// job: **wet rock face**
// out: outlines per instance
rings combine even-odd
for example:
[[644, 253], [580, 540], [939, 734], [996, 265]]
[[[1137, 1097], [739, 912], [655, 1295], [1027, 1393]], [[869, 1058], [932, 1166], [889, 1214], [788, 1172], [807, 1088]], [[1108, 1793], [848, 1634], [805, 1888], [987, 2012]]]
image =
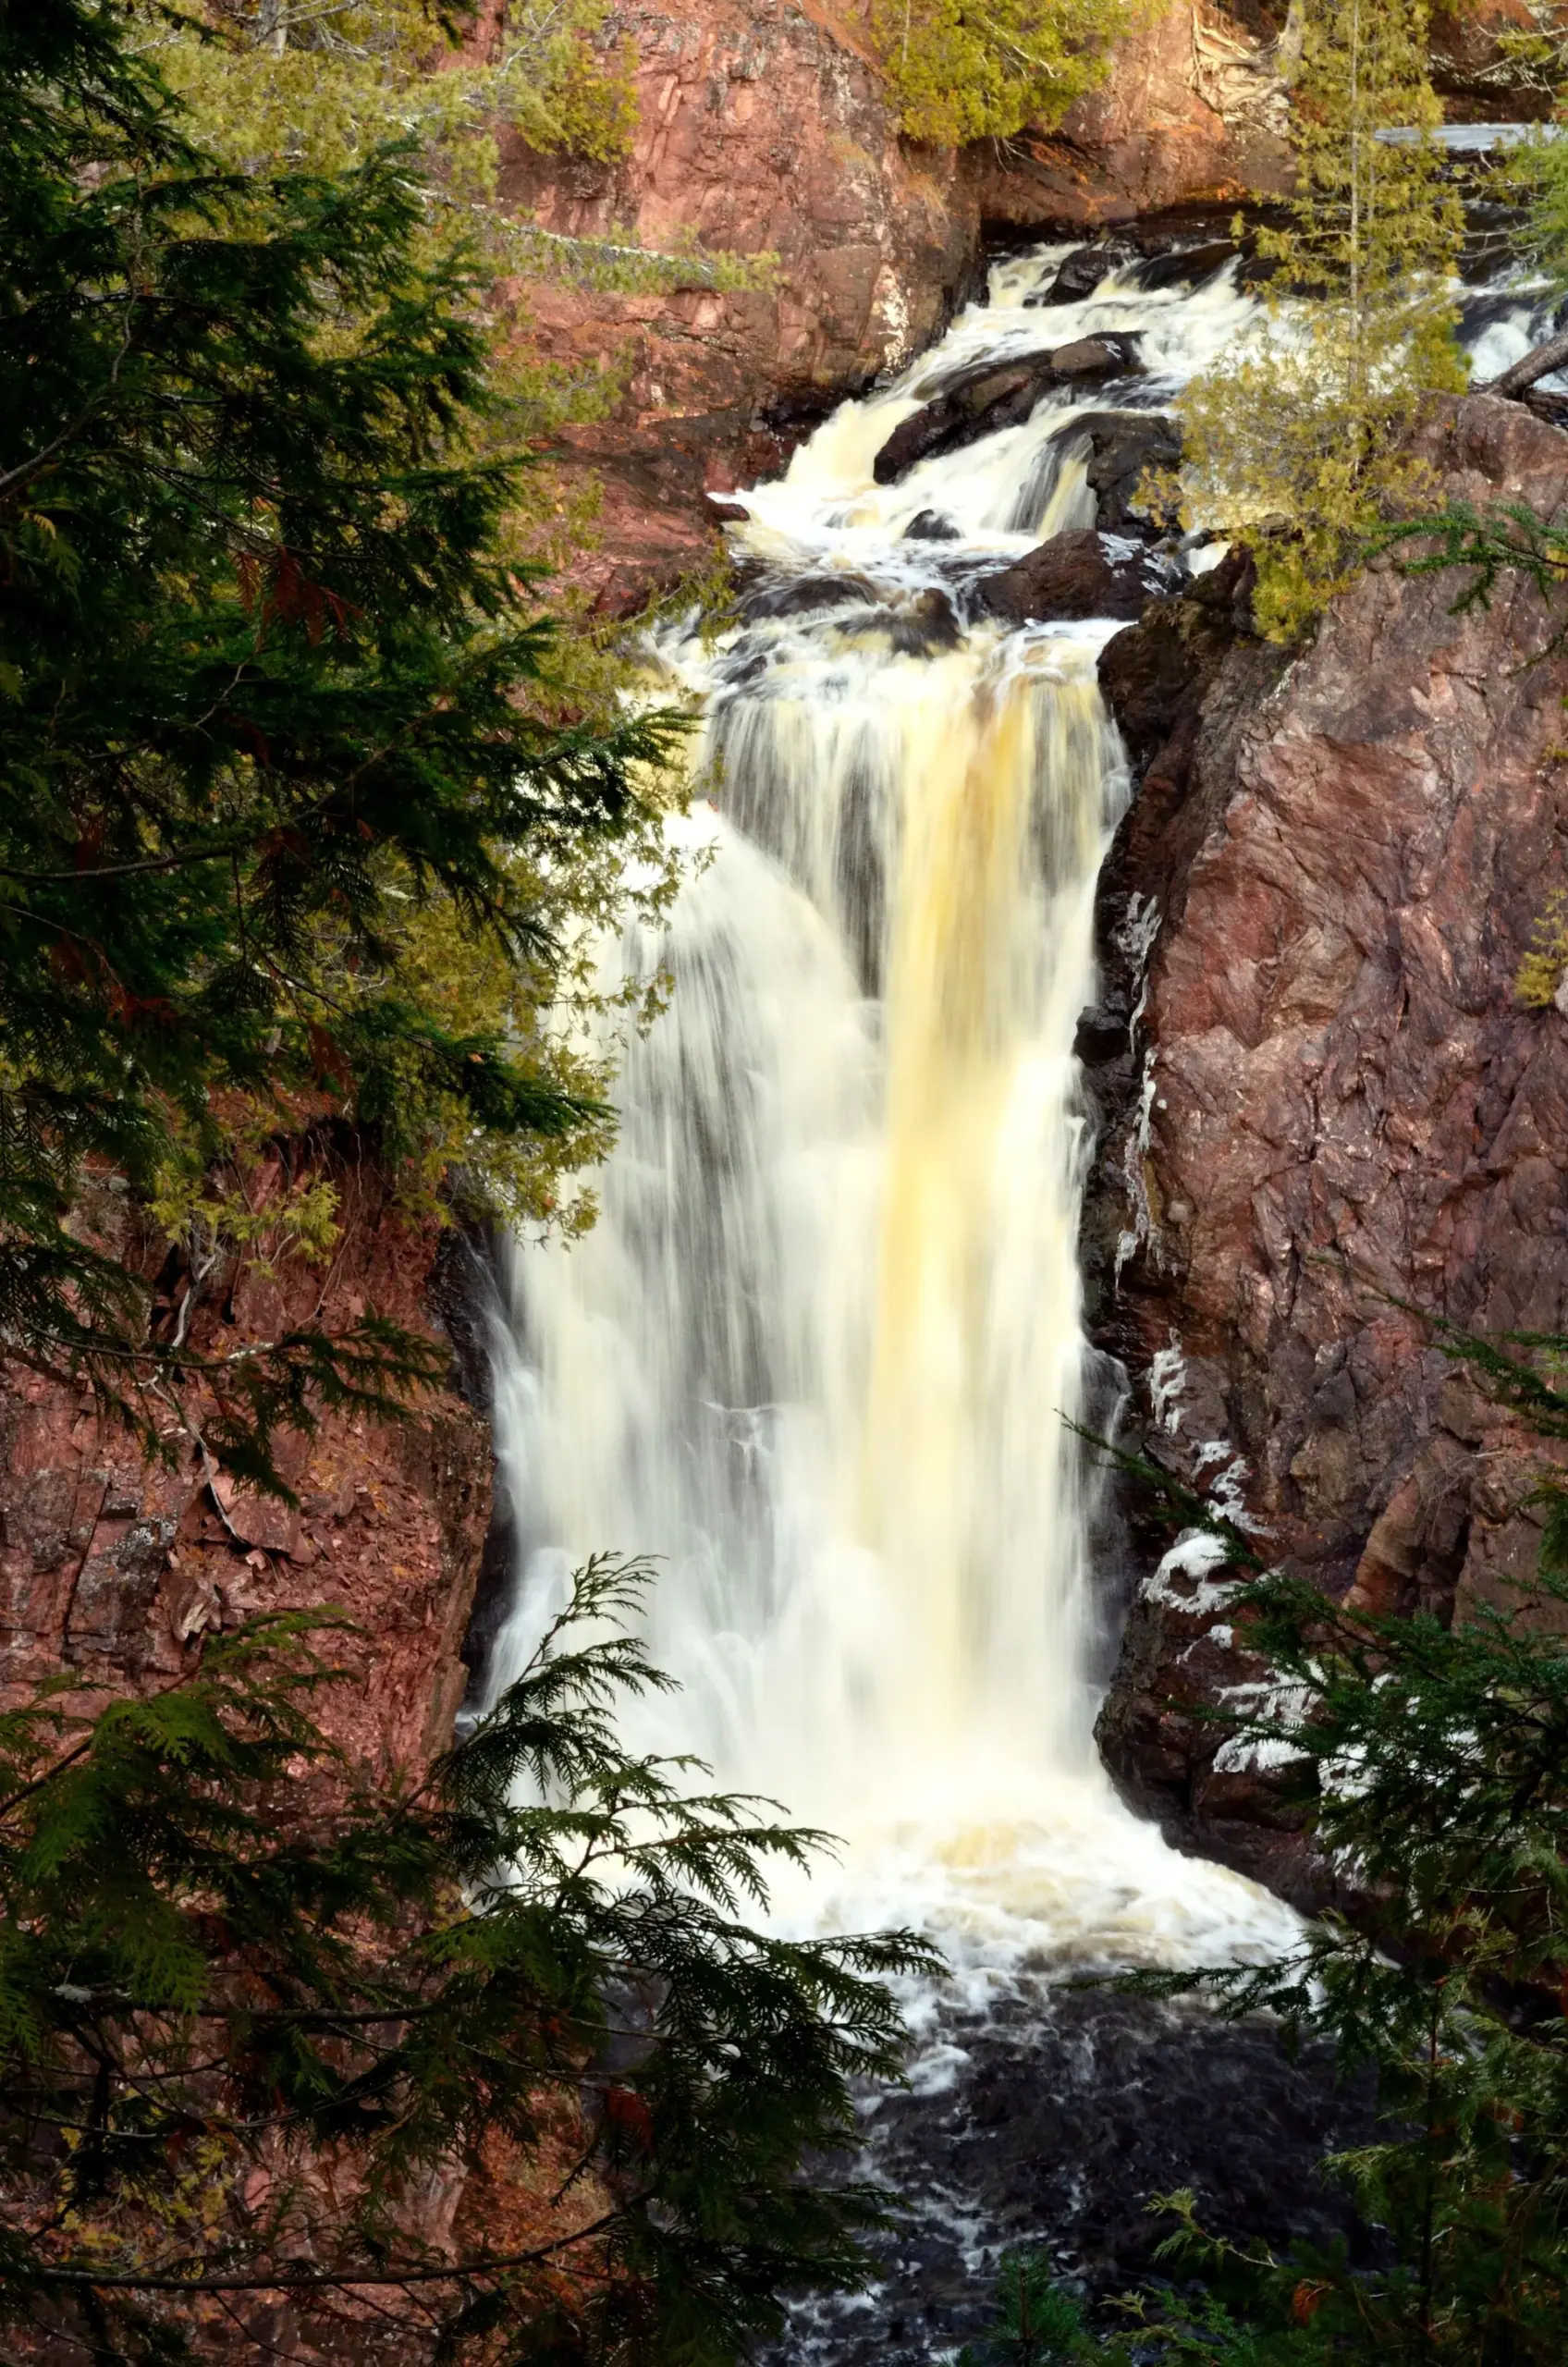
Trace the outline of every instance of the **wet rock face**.
[[961, 449], [1005, 428], [1024, 423], [1038, 404], [1055, 390], [1125, 377], [1139, 371], [1133, 337], [1113, 334], [1083, 339], [1012, 362], [981, 364], [957, 376], [942, 392], [896, 428], [875, 458], [873, 474], [879, 484], [896, 484], [919, 462]]
[[886, 2182], [900, 2198], [901, 2226], [885, 2249], [886, 2284], [865, 2300], [802, 2309], [767, 2363], [779, 2367], [921, 2367], [985, 2331], [997, 2263], [1010, 2246], [1042, 2247], [1062, 2281], [1095, 2304], [1160, 2273], [1153, 2250], [1169, 2226], [1147, 2209], [1154, 2195], [1191, 2186], [1204, 2220], [1239, 2239], [1319, 2244], [1359, 2240], [1345, 2196], [1324, 2184], [1317, 2166], [1325, 2152], [1366, 2141], [1372, 2124], [1365, 2092], [1338, 2085], [1322, 2048], [1289, 2062], [1276, 2030], [1261, 2022], [1225, 2026], [1201, 2008], [1032, 1983], [987, 2015], [955, 2013], [938, 2025], [947, 2066], [928, 2086], [917, 2065], [914, 2093], [883, 2095], [864, 2124], [864, 2150], [852, 2170]]
[[975, 589], [979, 607], [1012, 622], [1137, 617], [1165, 581], [1158, 561], [1139, 546], [1087, 528], [1054, 535], [1011, 567], [985, 578]]
[[[1136, 1423], [1162, 1460], [1206, 1487], [1221, 1475], [1267, 1529], [1269, 1556], [1335, 1594], [1392, 1612], [1507, 1599], [1506, 1580], [1532, 1569], [1538, 1533], [1525, 1501], [1548, 1449], [1482, 1400], [1402, 1300], [1474, 1331], [1568, 1329], [1568, 1020], [1518, 1005], [1513, 981], [1547, 895], [1568, 877], [1568, 775], [1561, 752], [1568, 667], [1538, 596], [1505, 578], [1490, 610], [1454, 616], [1455, 577], [1406, 579], [1380, 561], [1335, 604], [1313, 644], [1290, 662], [1243, 634], [1220, 605], [1167, 605], [1106, 651], [1104, 678], [1145, 781], [1105, 875], [1102, 907], [1108, 1006], [1126, 1011], [1132, 1041], [1089, 1029], [1102, 1142], [1084, 1225], [1096, 1336], [1133, 1375]], [[1102, 1748], [1122, 1785], [1173, 1834], [1310, 1897], [1318, 1878], [1280, 1820], [1268, 1769], [1231, 1762], [1220, 1735], [1181, 1711], [1258, 1674], [1202, 1571], [1150, 1576], [1147, 1544], [1121, 1662], [1102, 1717]], [[1568, 437], [1516, 407], [1479, 396], [1444, 407], [1426, 440], [1450, 492], [1478, 505], [1521, 497], [1550, 515], [1568, 494]]]

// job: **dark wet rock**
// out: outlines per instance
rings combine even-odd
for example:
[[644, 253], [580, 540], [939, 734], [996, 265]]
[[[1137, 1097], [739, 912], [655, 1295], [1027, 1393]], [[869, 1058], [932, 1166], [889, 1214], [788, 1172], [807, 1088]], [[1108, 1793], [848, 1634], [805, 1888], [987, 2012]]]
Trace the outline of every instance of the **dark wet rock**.
[[894, 648], [901, 655], [929, 656], [956, 646], [962, 632], [957, 608], [949, 592], [933, 586], [900, 607], [889, 620]]
[[1309, 2046], [1292, 2062], [1275, 2027], [1262, 2020], [1226, 2026], [1202, 2008], [1089, 1991], [1048, 1990], [1040, 1982], [1005, 2002], [987, 2017], [954, 2014], [937, 2034], [956, 2050], [953, 2081], [943, 2092], [886, 2095], [864, 2123], [865, 2150], [851, 2170], [885, 2181], [899, 2195], [904, 2221], [883, 2249], [887, 2281], [869, 2305], [827, 2301], [799, 2311], [770, 2361], [793, 2367], [923, 2367], [984, 2329], [998, 2259], [1011, 2245], [1043, 2246], [1064, 2282], [1096, 2304], [1161, 2271], [1152, 2253], [1170, 2226], [1147, 2209], [1154, 2195], [1191, 2187], [1202, 2220], [1236, 2239], [1328, 2246], [1343, 2238], [1358, 2263], [1372, 2257], [1345, 2194], [1319, 2175], [1324, 2153], [1366, 2141], [1374, 2125], [1365, 2084], [1339, 2085], [1327, 2049]]
[[950, 542], [960, 539], [960, 530], [949, 519], [935, 509], [927, 509], [918, 513], [904, 529], [904, 538], [932, 542]]
[[1138, 497], [1145, 478], [1180, 468], [1182, 448], [1180, 429], [1167, 415], [1110, 411], [1090, 412], [1075, 419], [1061, 435], [1084, 438], [1090, 450], [1086, 480], [1096, 499], [1096, 522], [1101, 530], [1118, 533], [1163, 532], [1170, 521], [1163, 504], [1146, 504]]
[[1119, 538], [1103, 536], [1091, 528], [1057, 534], [1010, 568], [985, 578], [977, 587], [977, 604], [986, 612], [1017, 622], [1097, 618], [1135, 618], [1166, 583], [1166, 574], [1145, 551]]
[[896, 428], [876, 457], [873, 473], [877, 484], [893, 484], [921, 461], [962, 448], [996, 430], [1025, 421], [1041, 397], [1056, 381], [1049, 356], [1040, 356], [1025, 362], [987, 368], [968, 379], [958, 382]]
[[743, 592], [740, 604], [742, 614], [750, 619], [791, 617], [818, 613], [844, 606], [881, 606], [884, 596], [876, 585], [867, 578], [844, 570], [831, 570], [783, 578], [765, 577]]
[[[1192, 749], [1204, 697], [1223, 662], [1242, 642], [1254, 643], [1250, 600], [1256, 572], [1248, 555], [1238, 549], [1175, 594], [1146, 607], [1139, 623], [1108, 641], [1097, 663], [1101, 691], [1122, 735], [1134, 768], [1141, 776], [1141, 821], [1151, 821], [1150, 800], [1167, 779], [1182, 793], [1190, 777]], [[1131, 816], [1122, 836], [1134, 835]]]
[[1077, 249], [1065, 258], [1048, 288], [1025, 299], [1026, 309], [1045, 308], [1085, 300], [1109, 274], [1129, 261], [1133, 251], [1122, 246], [1096, 245]]
[[1038, 402], [1054, 388], [1128, 376], [1140, 369], [1134, 337], [1115, 332], [1011, 362], [979, 365], [956, 376], [936, 398], [895, 429], [876, 458], [873, 473], [877, 484], [894, 484], [920, 461], [963, 448], [994, 432], [1026, 422]]
[[1093, 1064], [1116, 1057], [1127, 1048], [1132, 1012], [1124, 1000], [1113, 997], [1084, 1008], [1075, 1027], [1074, 1056], [1082, 1062]]
[[1129, 374], [1139, 367], [1133, 338], [1114, 332], [1083, 338], [1056, 349], [1051, 358], [1053, 376], [1059, 381], [1065, 381]]
[[1132, 276], [1134, 286], [1145, 292], [1175, 288], [1192, 288], [1202, 285], [1235, 258], [1239, 251], [1235, 242], [1224, 239], [1153, 256], [1139, 264]]

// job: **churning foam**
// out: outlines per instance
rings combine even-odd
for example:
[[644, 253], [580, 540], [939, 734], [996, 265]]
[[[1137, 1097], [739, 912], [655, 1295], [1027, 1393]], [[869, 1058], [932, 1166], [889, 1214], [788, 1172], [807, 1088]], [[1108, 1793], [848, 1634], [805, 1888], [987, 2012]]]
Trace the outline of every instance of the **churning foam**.
[[[1225, 276], [1194, 294], [1142, 295], [1113, 281], [1087, 303], [1041, 313], [1023, 301], [1049, 268], [1043, 256], [1007, 265], [940, 347], [884, 394], [839, 407], [778, 484], [753, 491], [736, 556], [767, 584], [841, 570], [861, 579], [860, 606], [752, 623], [710, 650], [671, 646], [666, 661], [706, 692], [699, 775], [719, 786], [681, 828], [704, 848], [660, 938], [640, 938], [613, 957], [673, 978], [668, 1009], [625, 1059], [618, 1147], [596, 1180], [603, 1213], [585, 1241], [517, 1247], [511, 1338], [497, 1368], [497, 1443], [522, 1542], [516, 1602], [494, 1676], [504, 1683], [562, 1597], [569, 1571], [599, 1548], [659, 1556], [649, 1640], [681, 1693], [639, 1705], [628, 1731], [638, 1747], [699, 1753], [726, 1784], [762, 1791], [844, 1837], [843, 1858], [778, 1906], [795, 1922], [923, 1921], [974, 1972], [1070, 1958], [1196, 1960], [1288, 1942], [1293, 1919], [1251, 1883], [1171, 1852], [1116, 1800], [1092, 1744], [1094, 1610], [1084, 1462], [1072, 1430], [1086, 1402], [1076, 1228], [1089, 1144], [1072, 1049], [1076, 1016], [1094, 999], [1093, 907], [1097, 871], [1129, 791], [1121, 748], [1099, 699], [1094, 661], [1110, 626], [974, 628], [921, 651], [888, 623], [959, 564], [1030, 548], [1042, 532], [1090, 518], [1081, 459], [1051, 462], [1065, 405], [879, 488], [871, 465], [886, 435], [957, 367], [1114, 327], [1138, 331], [1153, 374], [1137, 390], [1152, 404], [1231, 337], [1248, 307]], [[937, 508], [957, 532], [939, 546], [902, 536], [918, 510]]]

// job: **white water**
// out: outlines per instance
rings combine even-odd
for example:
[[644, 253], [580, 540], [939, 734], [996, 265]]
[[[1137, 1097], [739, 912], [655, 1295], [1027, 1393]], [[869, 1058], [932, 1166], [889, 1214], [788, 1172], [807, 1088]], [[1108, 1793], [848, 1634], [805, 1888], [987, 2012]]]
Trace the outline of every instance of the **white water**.
[[[955, 646], [920, 651], [915, 601], [1094, 513], [1080, 457], [1049, 465], [1065, 405], [879, 489], [871, 464], [883, 441], [956, 367], [1116, 327], [1137, 330], [1150, 374], [1111, 396], [1152, 407], [1238, 332], [1251, 309], [1224, 278], [1195, 293], [1141, 294], [1114, 282], [1077, 307], [1024, 309], [1054, 264], [1042, 253], [998, 268], [989, 293], [895, 387], [839, 409], [776, 484], [755, 490], [736, 551], [775, 590], [831, 569], [871, 580], [885, 602], [751, 622], [716, 648], [672, 644], [665, 660], [707, 701], [702, 762], [718, 785], [684, 828], [708, 851], [659, 941], [614, 954], [674, 976], [669, 1010], [629, 1053], [597, 1228], [581, 1244], [519, 1246], [511, 1343], [498, 1371], [498, 1440], [524, 1551], [494, 1682], [515, 1673], [577, 1564], [598, 1548], [660, 1556], [650, 1641], [684, 1690], [640, 1712], [639, 1745], [700, 1753], [726, 1784], [764, 1791], [845, 1837], [846, 1856], [783, 1912], [824, 1924], [925, 1921], [975, 1975], [1079, 1957], [1207, 1959], [1288, 1942], [1292, 1919], [1241, 1878], [1175, 1855], [1116, 1801], [1092, 1745], [1095, 1597], [1082, 1458], [1066, 1423], [1084, 1414], [1089, 1354], [1083, 1340], [1075, 1232], [1088, 1143], [1072, 1049], [1077, 1013], [1095, 998], [1092, 920], [1096, 876], [1128, 789], [1094, 659], [1112, 625], [965, 629]], [[951, 520], [959, 540], [900, 539], [924, 509]]]

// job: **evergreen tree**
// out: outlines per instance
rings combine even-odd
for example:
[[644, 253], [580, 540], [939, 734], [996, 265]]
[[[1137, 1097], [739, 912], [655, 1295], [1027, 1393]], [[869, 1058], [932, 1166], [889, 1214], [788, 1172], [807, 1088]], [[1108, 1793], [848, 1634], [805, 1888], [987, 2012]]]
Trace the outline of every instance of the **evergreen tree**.
[[[347, 1399], [386, 1409], [433, 1369], [431, 1351], [369, 1318], [347, 1339], [311, 1331], [214, 1358], [148, 1328], [149, 1290], [84, 1220], [84, 1184], [116, 1174], [176, 1233], [214, 1205], [213, 1175], [256, 1139], [327, 1110], [374, 1134], [390, 1160], [428, 1187], [454, 1158], [502, 1210], [547, 1210], [556, 1176], [604, 1139], [597, 1083], [544, 1018], [569, 969], [574, 916], [611, 914], [628, 855], [656, 855], [660, 818], [651, 776], [672, 744], [669, 719], [576, 716], [554, 678], [557, 653], [509, 525], [526, 474], [487, 356], [479, 265], [427, 248], [419, 181], [396, 148], [337, 176], [225, 172], [195, 147], [150, 61], [130, 55], [114, 0], [2, 0], [0, 39], [0, 1325], [11, 1356], [90, 1384], [165, 1446], [168, 1409], [239, 1470], [267, 1480], [271, 1429]], [[330, 1220], [319, 1198], [296, 1213], [304, 1235]]]
[[[805, 1861], [820, 1836], [772, 1821], [766, 1804], [682, 1789], [693, 1767], [626, 1755], [611, 1715], [625, 1694], [663, 1682], [620, 1624], [636, 1611], [642, 1572], [593, 1564], [521, 1681], [417, 1788], [352, 1789], [312, 1718], [313, 1699], [333, 1682], [330, 1622], [279, 1616], [208, 1644], [200, 1672], [167, 1692], [86, 1715], [58, 1683], [0, 1719], [0, 2319], [11, 2343], [162, 2367], [261, 2349], [392, 2361], [721, 2362], [778, 2323], [781, 2291], [858, 2285], [882, 2197], [801, 2172], [852, 2130], [851, 2081], [896, 2074], [901, 2030], [886, 1977], [935, 1968], [929, 1950], [905, 1934], [797, 1943], [758, 1934], [741, 1917], [766, 1905], [768, 1868]], [[455, 2223], [442, 2201], [459, 2179], [473, 2187]]]
[[1291, 92], [1295, 180], [1286, 228], [1258, 232], [1258, 251], [1273, 270], [1268, 327], [1195, 380], [1177, 407], [1186, 441], [1186, 519], [1252, 544], [1260, 566], [1255, 609], [1263, 631], [1280, 641], [1298, 638], [1353, 572], [1379, 521], [1418, 498], [1424, 474], [1403, 448], [1429, 391], [1462, 386], [1452, 292], [1463, 231], [1461, 208], [1431, 135], [1442, 115], [1427, 73], [1427, 9], [1423, 0], [1306, 0], [1300, 67]]

